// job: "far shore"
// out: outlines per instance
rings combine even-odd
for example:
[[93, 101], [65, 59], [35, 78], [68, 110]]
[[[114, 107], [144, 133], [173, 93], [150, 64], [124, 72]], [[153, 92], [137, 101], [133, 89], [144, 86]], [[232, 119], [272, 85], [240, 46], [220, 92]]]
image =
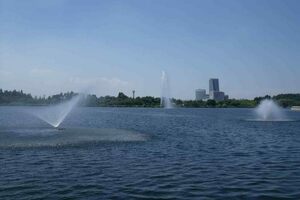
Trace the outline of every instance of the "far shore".
[[[188, 100], [174, 99], [176, 98], [169, 99], [172, 103], [174, 108], [253, 108], [259, 105], [260, 102], [265, 99], [271, 99], [275, 102], [280, 106], [284, 108], [290, 108], [294, 106], [300, 106], [300, 94], [280, 94], [275, 96], [271, 96], [267, 95], [263, 97], [257, 97], [253, 99], [228, 99], [223, 101], [207, 100]], [[147, 96], [141, 97], [132, 97], [128, 96], [121, 92], [119, 92], [117, 96], [102, 96], [98, 97], [93, 94], [86, 94], [81, 98], [83, 98], [79, 105], [79, 106], [90, 107], [111, 107], [146, 108], [161, 108], [163, 104], [160, 97]], [[68, 101], [79, 95], [78, 93], [71, 92], [61, 93], [46, 97], [47, 96], [32, 96], [31, 94], [25, 93], [21, 90], [19, 91], [15, 90], [11, 91], [5, 90], [0, 89], [0, 106], [44, 106], [53, 105]]]

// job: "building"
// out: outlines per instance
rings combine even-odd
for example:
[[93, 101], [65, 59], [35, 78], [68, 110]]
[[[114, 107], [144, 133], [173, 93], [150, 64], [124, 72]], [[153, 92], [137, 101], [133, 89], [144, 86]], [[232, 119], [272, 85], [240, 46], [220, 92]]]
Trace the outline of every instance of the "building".
[[227, 94], [226, 96], [225, 93], [221, 91], [220, 90], [219, 83], [219, 79], [215, 78], [211, 78], [209, 81], [209, 99], [217, 101], [224, 101], [224, 100], [229, 98]]
[[209, 81], [209, 92], [216, 91], [218, 92], [219, 90], [219, 79], [213, 78], [212, 77]]
[[217, 101], [224, 101], [225, 100], [225, 96], [224, 92], [218, 91], [211, 91], [210, 94], [210, 99]]
[[204, 89], [197, 89], [195, 92], [195, 98], [198, 102], [200, 100], [204, 100], [208, 99], [208, 95], [206, 94], [206, 90]]
[[209, 94], [206, 94], [206, 90], [204, 89], [197, 89], [195, 92], [195, 99], [198, 100], [208, 100], [208, 99], [217, 101], [221, 101], [228, 100], [229, 98], [229, 96], [224, 93], [225, 92], [220, 91], [219, 83], [219, 79], [215, 78], [211, 78], [210, 80], [209, 78]]

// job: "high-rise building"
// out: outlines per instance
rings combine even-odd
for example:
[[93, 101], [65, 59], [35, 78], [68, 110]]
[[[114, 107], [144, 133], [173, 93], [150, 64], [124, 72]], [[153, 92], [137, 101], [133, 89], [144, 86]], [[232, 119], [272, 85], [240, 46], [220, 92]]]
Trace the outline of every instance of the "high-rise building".
[[224, 93], [225, 92], [220, 91], [219, 84], [219, 79], [215, 78], [211, 78], [210, 80], [209, 78], [209, 94], [206, 94], [206, 90], [204, 89], [197, 89], [195, 92], [195, 99], [198, 100], [207, 100], [209, 99], [217, 101], [221, 101], [228, 100], [229, 98], [229, 96]]
[[209, 92], [216, 91], [218, 92], [219, 90], [219, 79], [213, 78], [212, 77], [209, 81]]
[[207, 96], [206, 91], [205, 89], [197, 89], [195, 92], [195, 98], [198, 102], [200, 100], [204, 100], [208, 98], [208, 94]]
[[225, 100], [225, 96], [224, 92], [218, 91], [211, 91], [210, 94], [210, 99], [217, 101], [224, 101]]
[[212, 77], [209, 81], [209, 99], [211, 99], [217, 101], [221, 101], [225, 100], [225, 93], [221, 91], [220, 92], [219, 83], [219, 79], [213, 78]]

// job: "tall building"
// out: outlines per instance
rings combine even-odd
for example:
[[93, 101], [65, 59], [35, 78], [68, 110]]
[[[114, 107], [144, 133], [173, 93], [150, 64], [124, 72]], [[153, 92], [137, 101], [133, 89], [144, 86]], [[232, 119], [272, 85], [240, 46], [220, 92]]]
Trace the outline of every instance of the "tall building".
[[213, 78], [212, 77], [209, 81], [209, 99], [211, 99], [217, 101], [224, 101], [225, 99], [225, 93], [221, 91], [220, 92], [219, 83], [219, 79]]
[[224, 93], [225, 92], [220, 91], [219, 84], [219, 79], [215, 78], [211, 78], [210, 80], [209, 78], [209, 94], [206, 94], [206, 90], [204, 89], [199, 89], [195, 90], [195, 99], [198, 100], [207, 100], [209, 99], [217, 101], [221, 101], [228, 100], [229, 98], [229, 96]]
[[209, 92], [216, 91], [218, 92], [219, 90], [219, 79], [213, 78], [212, 77], [209, 81]]
[[218, 91], [211, 91], [210, 94], [210, 99], [212, 99], [216, 101], [224, 101], [225, 100], [225, 96], [224, 92]]
[[197, 89], [195, 92], [195, 98], [198, 102], [200, 100], [204, 100], [208, 98], [207, 93], [206, 95], [206, 90], [204, 89]]

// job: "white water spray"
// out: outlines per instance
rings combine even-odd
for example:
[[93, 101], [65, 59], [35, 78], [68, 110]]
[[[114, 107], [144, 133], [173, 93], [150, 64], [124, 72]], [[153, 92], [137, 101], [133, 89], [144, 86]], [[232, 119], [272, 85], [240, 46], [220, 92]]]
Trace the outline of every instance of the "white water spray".
[[258, 120], [265, 121], [278, 121], [287, 120], [287, 118], [285, 117], [283, 109], [276, 103], [272, 100], [268, 99], [264, 99], [255, 110], [258, 118]]
[[161, 82], [161, 107], [169, 109], [173, 107], [171, 99], [170, 91], [169, 80], [167, 75], [165, 71], [162, 71]]
[[64, 120], [67, 116], [72, 110], [75, 106], [77, 106], [80, 101], [82, 97], [82, 95], [77, 95], [68, 101], [64, 102], [54, 105], [48, 106], [37, 111], [33, 113], [36, 116], [54, 127], [58, 127]]

